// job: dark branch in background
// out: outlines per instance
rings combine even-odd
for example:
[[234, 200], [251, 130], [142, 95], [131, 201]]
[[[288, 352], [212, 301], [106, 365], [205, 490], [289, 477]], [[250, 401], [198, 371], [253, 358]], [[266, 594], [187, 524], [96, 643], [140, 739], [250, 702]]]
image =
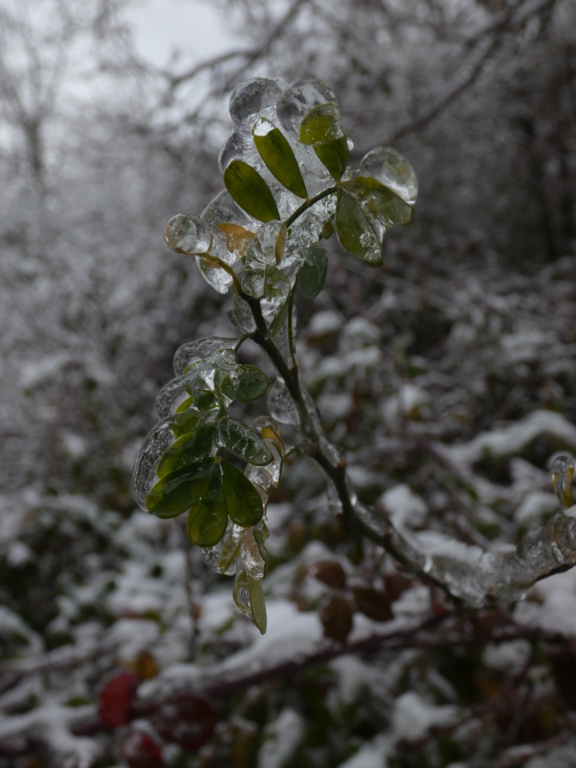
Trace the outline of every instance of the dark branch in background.
[[[465, 46], [472, 50], [472, 56], [469, 52], [456, 68], [457, 72], [469, 70], [467, 75], [462, 79], [458, 79], [433, 105], [424, 111], [413, 120], [401, 126], [393, 133], [382, 140], [383, 145], [392, 145], [408, 134], [416, 133], [423, 130], [438, 117], [479, 79], [486, 65], [502, 46], [507, 35], [517, 32], [530, 18], [551, 10], [558, 0], [542, 0], [532, 5], [526, 0], [520, 7], [502, 12], [495, 21], [486, 26], [463, 41]], [[368, 150], [361, 148], [353, 152], [354, 156], [362, 157]], [[480, 54], [475, 53], [478, 47], [482, 48]]]

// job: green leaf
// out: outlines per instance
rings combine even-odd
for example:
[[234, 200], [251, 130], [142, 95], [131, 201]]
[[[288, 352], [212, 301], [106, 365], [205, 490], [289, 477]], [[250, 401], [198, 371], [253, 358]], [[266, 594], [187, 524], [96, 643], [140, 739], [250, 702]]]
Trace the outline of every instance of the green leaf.
[[261, 580], [252, 579], [248, 576], [248, 585], [252, 617], [253, 622], [259, 630], [261, 634], [265, 634], [267, 627], [267, 617], [265, 601], [262, 586]]
[[228, 524], [228, 517], [223, 480], [219, 464], [215, 466], [204, 496], [192, 505], [186, 521], [186, 531], [191, 542], [200, 547], [214, 547], [222, 538], [226, 532]]
[[191, 407], [187, 407], [187, 408], [175, 414], [170, 421], [170, 427], [174, 435], [178, 438], [195, 431], [199, 423], [203, 422], [205, 417], [195, 408]]
[[186, 399], [176, 408], [175, 413], [178, 414], [183, 412], [193, 405], [193, 398], [194, 397], [190, 396]]
[[326, 102], [315, 106], [304, 116], [301, 124], [299, 139], [303, 144], [316, 146], [325, 144], [341, 138], [344, 136], [339, 120], [339, 111], [337, 105], [332, 102]]
[[352, 193], [360, 202], [364, 211], [378, 220], [386, 227], [398, 225], [403, 226], [410, 224], [413, 218], [414, 210], [413, 206], [405, 202], [398, 194], [388, 187], [380, 183], [377, 179], [370, 177], [358, 177], [342, 184], [342, 188]]
[[164, 519], [175, 517], [186, 511], [197, 501], [205, 496], [209, 491], [215, 469], [219, 470], [214, 458], [199, 461], [165, 475], [153, 486], [146, 498], [147, 509], [152, 514]]
[[339, 181], [348, 166], [349, 150], [346, 137], [342, 137], [326, 143], [314, 146], [314, 150], [316, 154], [335, 180]]
[[380, 266], [383, 260], [380, 244], [375, 232], [355, 198], [347, 192], [340, 190], [336, 210], [336, 230], [339, 241], [343, 248], [372, 266]]
[[158, 464], [156, 472], [158, 476], [162, 478], [174, 471], [188, 467], [203, 459], [209, 458], [212, 449], [214, 433], [214, 424], [201, 424], [192, 433], [184, 435], [165, 451]]
[[194, 405], [198, 410], [203, 412], [215, 409], [217, 406], [217, 400], [215, 394], [211, 390], [195, 389], [193, 392], [193, 401]]
[[271, 462], [273, 457], [263, 440], [257, 432], [241, 422], [225, 418], [219, 422], [217, 441], [220, 446], [226, 448], [247, 462], [256, 465], [265, 465]]
[[233, 522], [242, 527], [249, 527], [255, 525], [263, 518], [263, 505], [260, 495], [255, 487], [245, 475], [233, 465], [223, 460], [221, 464], [223, 486], [227, 513]]
[[224, 181], [226, 188], [231, 196], [242, 209], [255, 218], [263, 222], [281, 218], [273, 196], [265, 181], [249, 164], [239, 160], [233, 160], [224, 171]]
[[235, 580], [233, 591], [233, 597], [236, 604], [243, 614], [247, 616], [251, 619], [263, 635], [266, 631], [267, 623], [266, 609], [263, 592], [260, 580], [253, 579], [245, 573], [239, 573]]
[[257, 150], [267, 167], [273, 175], [283, 186], [294, 194], [303, 199], [307, 198], [307, 192], [299, 165], [290, 144], [280, 131], [266, 118], [260, 116], [252, 131], [255, 145]]
[[313, 242], [309, 247], [305, 260], [298, 273], [298, 284], [303, 295], [308, 299], [313, 299], [320, 293], [324, 286], [327, 272], [328, 258], [326, 251], [317, 244]]
[[231, 400], [245, 402], [255, 400], [263, 395], [266, 391], [270, 382], [268, 378], [257, 366], [247, 364], [240, 365], [224, 377], [220, 385], [220, 389], [223, 394]]

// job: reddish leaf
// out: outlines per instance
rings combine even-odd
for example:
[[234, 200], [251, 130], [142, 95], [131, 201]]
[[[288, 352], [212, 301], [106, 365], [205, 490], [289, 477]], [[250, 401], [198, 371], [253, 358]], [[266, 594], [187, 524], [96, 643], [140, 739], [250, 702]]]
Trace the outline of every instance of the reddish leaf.
[[320, 613], [320, 619], [322, 623], [325, 637], [344, 643], [353, 627], [353, 611], [352, 606], [348, 599], [338, 596], [333, 596], [322, 609]]
[[397, 601], [403, 592], [407, 590], [412, 585], [412, 581], [404, 576], [397, 572], [396, 572], [385, 575], [384, 579], [386, 592], [391, 602]]
[[369, 618], [375, 621], [380, 622], [390, 621], [394, 617], [391, 607], [389, 597], [383, 592], [367, 587], [354, 587], [353, 592], [356, 605], [359, 611]]
[[166, 742], [177, 744], [187, 751], [195, 751], [201, 748], [212, 735], [218, 720], [218, 716], [212, 704], [206, 699], [199, 696], [191, 695], [181, 699], [164, 703], [159, 711], [153, 719], [154, 728]]
[[165, 766], [159, 745], [146, 733], [142, 731], [133, 731], [126, 736], [122, 743], [121, 748], [121, 755], [130, 768], [165, 768]]
[[132, 672], [120, 672], [109, 679], [100, 693], [98, 714], [103, 723], [113, 728], [129, 723], [132, 717], [132, 706], [139, 680]]
[[340, 562], [336, 560], [319, 560], [308, 566], [308, 573], [312, 576], [328, 586], [337, 589], [344, 589], [346, 586], [346, 574]]

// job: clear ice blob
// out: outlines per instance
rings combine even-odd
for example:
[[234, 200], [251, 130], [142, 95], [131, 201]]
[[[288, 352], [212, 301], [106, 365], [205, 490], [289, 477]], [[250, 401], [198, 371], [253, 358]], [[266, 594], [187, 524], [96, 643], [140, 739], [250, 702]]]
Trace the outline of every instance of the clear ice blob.
[[235, 347], [238, 342], [237, 338], [215, 337], [208, 337], [183, 344], [178, 348], [174, 356], [173, 363], [174, 371], [177, 376], [182, 376], [190, 365], [212, 355], [220, 350], [226, 349], [231, 350]]
[[376, 147], [364, 156], [360, 164], [359, 170], [357, 175], [361, 177], [371, 177], [392, 190], [408, 204], [412, 205], [416, 202], [418, 191], [417, 177], [410, 163], [396, 150], [386, 147]]
[[179, 253], [190, 254], [205, 253], [210, 250], [211, 237], [209, 229], [203, 221], [198, 217], [180, 213], [172, 217], [167, 224], [165, 231], [165, 235], [166, 241], [170, 248]]
[[271, 416], [279, 422], [282, 423], [295, 425], [299, 424], [299, 418], [298, 411], [283, 379], [278, 376], [269, 389], [268, 398], [268, 408]]
[[275, 105], [286, 84], [279, 80], [264, 78], [253, 78], [238, 85], [231, 94], [229, 105], [230, 114], [235, 127], [245, 131], [250, 132], [255, 119], [268, 107]]

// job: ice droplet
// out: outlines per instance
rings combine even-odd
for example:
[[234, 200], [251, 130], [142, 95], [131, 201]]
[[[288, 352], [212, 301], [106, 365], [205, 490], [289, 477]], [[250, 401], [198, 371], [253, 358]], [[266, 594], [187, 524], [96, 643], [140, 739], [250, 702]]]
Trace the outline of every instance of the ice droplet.
[[167, 224], [165, 231], [165, 235], [166, 241], [170, 248], [180, 253], [192, 254], [199, 253], [206, 253], [210, 248], [210, 232], [207, 226], [200, 218], [181, 213], [172, 217]]
[[299, 424], [299, 420], [298, 411], [283, 379], [279, 377], [274, 382], [269, 389], [268, 398], [268, 408], [271, 416], [279, 422], [282, 423], [295, 425]]
[[360, 164], [358, 175], [370, 177], [375, 179], [385, 186], [391, 189], [408, 204], [412, 205], [416, 202], [418, 191], [417, 177], [410, 163], [396, 150], [386, 147], [376, 147], [364, 156]]
[[145, 439], [136, 458], [133, 471], [132, 487], [135, 500], [143, 511], [147, 511], [146, 504], [146, 496], [156, 481], [156, 467], [160, 458], [167, 448], [175, 442], [175, 437], [170, 427], [172, 419], [168, 417], [157, 424], [149, 433]]
[[231, 94], [229, 105], [229, 109], [232, 120], [236, 127], [247, 131], [251, 131], [254, 120], [260, 113], [268, 107], [275, 105], [286, 84], [279, 80], [264, 78], [253, 78], [238, 85]]

